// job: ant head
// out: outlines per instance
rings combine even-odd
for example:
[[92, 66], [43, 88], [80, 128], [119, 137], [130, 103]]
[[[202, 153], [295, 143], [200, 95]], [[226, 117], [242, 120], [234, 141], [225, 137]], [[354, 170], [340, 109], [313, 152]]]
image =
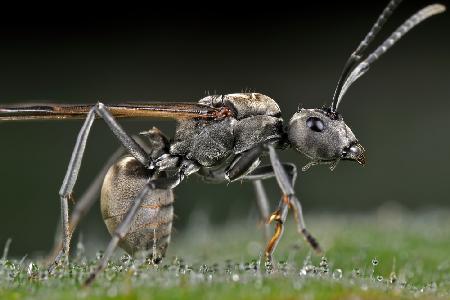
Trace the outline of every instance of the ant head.
[[352, 131], [345, 123], [337, 111], [343, 96], [352, 84], [369, 70], [370, 66], [405, 34], [415, 26], [431, 16], [444, 12], [446, 8], [440, 4], [434, 4], [426, 6], [408, 19], [396, 30], [378, 47], [364, 59], [366, 50], [389, 17], [401, 1], [391, 0], [368, 33], [348, 59], [338, 81], [330, 108], [320, 109], [300, 109], [291, 119], [287, 130], [290, 143], [299, 151], [311, 159], [313, 164], [324, 162], [332, 164], [332, 169], [339, 160], [353, 160], [362, 165], [365, 164], [364, 149], [358, 142]]
[[362, 165], [365, 165], [364, 149], [359, 143], [351, 129], [345, 123], [341, 115], [328, 109], [302, 109], [293, 115], [288, 126], [288, 138], [291, 145], [297, 150], [315, 162], [332, 163], [342, 160], [350, 160], [355, 161]]

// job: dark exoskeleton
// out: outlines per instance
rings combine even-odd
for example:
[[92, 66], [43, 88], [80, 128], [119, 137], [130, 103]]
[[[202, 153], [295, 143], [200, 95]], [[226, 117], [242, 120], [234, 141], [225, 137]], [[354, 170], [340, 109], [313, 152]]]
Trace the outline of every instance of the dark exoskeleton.
[[[392, 0], [345, 64], [330, 107], [318, 109], [301, 109], [292, 116], [288, 123], [283, 122], [278, 104], [268, 96], [256, 93], [243, 93], [203, 97], [198, 103], [152, 103], [111, 105], [107, 106], [101, 103], [94, 105], [13, 105], [0, 107], [0, 121], [36, 119], [86, 119], [81, 129], [60, 191], [63, 239], [56, 247], [55, 264], [60, 263], [69, 253], [71, 235], [83, 216], [93, 204], [101, 186], [101, 207], [103, 218], [112, 238], [97, 268], [86, 281], [88, 285], [106, 265], [118, 245], [130, 253], [146, 250], [155, 262], [164, 255], [170, 240], [173, 217], [173, 189], [191, 174], [199, 175], [207, 182], [252, 181], [257, 195], [257, 201], [262, 217], [268, 223], [275, 222], [275, 231], [271, 237], [266, 225], [268, 241], [265, 251], [266, 258], [270, 259], [282, 235], [288, 211], [292, 209], [300, 233], [315, 251], [321, 252], [319, 244], [305, 227], [300, 203], [294, 192], [297, 171], [294, 164], [280, 162], [276, 150], [292, 147], [311, 160], [302, 170], [317, 164], [328, 164], [333, 170], [340, 160], [351, 160], [363, 165], [365, 161], [364, 150], [337, 110], [342, 97], [350, 86], [369, 69], [370, 65], [384, 53], [407, 32], [426, 18], [444, 11], [445, 7], [439, 4], [429, 5], [412, 16], [375, 50], [362, 61], [362, 56], [367, 48], [400, 1]], [[77, 201], [70, 218], [68, 200], [72, 197], [91, 127], [96, 117], [104, 120], [123, 147], [112, 156], [85, 194]], [[138, 118], [163, 117], [176, 119], [179, 123], [173, 139], [169, 139], [156, 128], [144, 132], [138, 137], [130, 137], [115, 119], [124, 117]], [[280, 188], [282, 196], [277, 208], [270, 215], [269, 204], [261, 181], [274, 177]], [[267, 153], [271, 164], [260, 166], [261, 157]]]

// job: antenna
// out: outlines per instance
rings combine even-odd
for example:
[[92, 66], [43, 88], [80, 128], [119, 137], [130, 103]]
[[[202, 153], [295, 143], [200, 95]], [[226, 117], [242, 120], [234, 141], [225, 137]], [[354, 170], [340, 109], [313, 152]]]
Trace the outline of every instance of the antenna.
[[386, 39], [383, 43], [352, 71], [344, 83], [336, 104], [336, 109], [341, 101], [341, 100], [344, 95], [349, 87], [360, 77], [366, 73], [369, 69], [370, 65], [373, 63], [383, 54], [390, 48], [403, 36], [414, 27], [424, 20], [433, 15], [441, 13], [445, 11], [445, 6], [438, 4], [434, 4], [426, 7], [421, 10], [412, 16], [393, 32], [390, 37]]
[[376, 33], [378, 33], [382, 25], [386, 22], [386, 18], [391, 15], [393, 10], [401, 2], [399, 1], [392, 0], [385, 9], [376, 22], [368, 34], [348, 60], [345, 66], [334, 95], [331, 108], [332, 112], [336, 111], [340, 103], [342, 98], [350, 86], [360, 77], [367, 72], [371, 64], [375, 61], [398, 41], [402, 37], [409, 31], [424, 20], [434, 15], [445, 11], [445, 6], [440, 4], [433, 4], [425, 7], [409, 18], [400, 26], [374, 51], [363, 61], [353, 68], [361, 59], [361, 55], [368, 45], [373, 39]]
[[333, 96], [331, 111], [335, 112], [337, 108], [337, 101], [338, 97], [341, 92], [342, 87], [349, 74], [353, 68], [361, 59], [364, 52], [376, 36], [396, 8], [401, 2], [403, 0], [391, 0], [372, 27], [365, 37], [360, 43], [354, 52], [350, 56], [345, 64]]

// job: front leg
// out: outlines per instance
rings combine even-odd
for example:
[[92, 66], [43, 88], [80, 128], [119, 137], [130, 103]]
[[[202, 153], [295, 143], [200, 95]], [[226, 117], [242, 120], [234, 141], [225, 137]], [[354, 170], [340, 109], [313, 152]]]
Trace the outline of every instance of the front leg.
[[270, 259], [283, 233], [283, 225], [286, 219], [287, 213], [283, 213], [290, 206], [294, 211], [295, 218], [297, 222], [299, 233], [303, 235], [312, 248], [318, 253], [322, 252], [318, 242], [309, 232], [306, 228], [303, 217], [301, 205], [298, 199], [295, 195], [292, 182], [289, 177], [274, 148], [273, 145], [268, 145], [271, 164], [278, 184], [283, 194], [278, 210], [273, 213], [270, 220], [277, 221], [276, 230], [272, 239], [266, 247], [266, 257]]
[[[267, 195], [266, 194], [262, 180], [270, 179], [275, 177], [272, 166], [270, 165], [266, 165], [257, 168], [249, 174], [242, 178], [245, 180], [252, 181], [256, 194], [257, 205], [261, 216], [264, 223], [264, 235], [267, 242], [271, 240], [271, 233], [269, 221], [270, 213], [270, 207]], [[295, 164], [285, 163], [284, 162], [283, 167], [287, 172], [291, 179], [292, 185], [294, 185], [297, 174], [297, 170]]]
[[268, 221], [268, 225], [274, 221], [276, 222], [275, 232], [272, 237], [269, 241], [265, 249], [265, 255], [267, 260], [270, 261], [272, 260], [272, 255], [280, 240], [284, 232], [284, 224], [286, 220], [288, 212], [289, 204], [289, 199], [287, 196], [283, 196], [276, 211], [272, 213]]

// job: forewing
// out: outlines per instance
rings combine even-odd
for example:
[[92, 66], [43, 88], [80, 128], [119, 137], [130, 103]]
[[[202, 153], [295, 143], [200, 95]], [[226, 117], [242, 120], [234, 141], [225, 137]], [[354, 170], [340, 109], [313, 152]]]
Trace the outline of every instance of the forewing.
[[[192, 119], [196, 118], [213, 120], [227, 117], [231, 115], [231, 111], [225, 107], [221, 107], [217, 108], [196, 103], [182, 102], [168, 102], [164, 103], [140, 103], [112, 105], [106, 106], [113, 116], [117, 118], [161, 118], [184, 119]], [[19, 104], [17, 105], [0, 105], [0, 121], [17, 120], [47, 120], [70, 119], [84, 119], [89, 111], [96, 105], [91, 103], [86, 105], [72, 104]]]

